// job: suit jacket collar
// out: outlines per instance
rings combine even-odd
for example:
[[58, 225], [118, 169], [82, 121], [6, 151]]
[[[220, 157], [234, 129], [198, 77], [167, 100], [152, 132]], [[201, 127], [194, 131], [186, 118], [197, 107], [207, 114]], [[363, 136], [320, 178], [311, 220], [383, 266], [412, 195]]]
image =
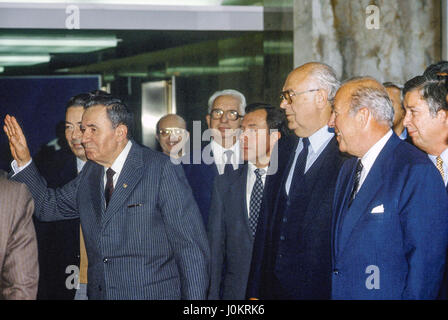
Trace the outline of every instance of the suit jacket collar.
[[[118, 212], [120, 208], [122, 208], [126, 200], [133, 191], [135, 187], [141, 179], [144, 173], [143, 148], [134, 141], [132, 141], [132, 146], [126, 159], [108, 206], [104, 213], [104, 224], [108, 223], [113, 215]], [[104, 186], [102, 190], [104, 200]], [[105, 202], [103, 202], [102, 207], [105, 208]]]
[[243, 201], [239, 201], [240, 205], [241, 204], [239, 212], [243, 215], [242, 218], [245, 223], [245, 228], [247, 232], [252, 240], [252, 235], [249, 224], [247, 208], [247, 199], [246, 195], [247, 183], [248, 165], [249, 164], [245, 163], [240, 166], [238, 170], [233, 171], [233, 172], [230, 176], [229, 185], [229, 189], [236, 194], [241, 195]]
[[377, 193], [382, 189], [383, 181], [383, 176], [387, 175], [387, 171], [395, 149], [401, 141], [394, 133], [379, 154], [363, 184], [359, 190], [350, 208], [350, 215], [345, 215], [341, 226], [341, 218], [349, 210], [347, 206], [353, 185], [353, 177], [356, 165], [356, 159], [351, 159], [350, 178], [345, 185], [345, 189], [343, 195], [343, 201], [339, 203], [337, 215], [336, 239], [337, 243], [337, 253], [342, 254], [343, 250], [346, 246], [350, 238], [355, 227], [371, 204], [377, 197]]

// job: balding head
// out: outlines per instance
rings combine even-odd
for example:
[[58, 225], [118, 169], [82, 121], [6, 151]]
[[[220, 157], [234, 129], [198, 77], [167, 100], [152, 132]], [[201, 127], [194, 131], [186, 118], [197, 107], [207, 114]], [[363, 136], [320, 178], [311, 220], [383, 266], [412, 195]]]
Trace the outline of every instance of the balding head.
[[361, 158], [369, 149], [389, 131], [392, 126], [394, 114], [392, 104], [386, 91], [382, 84], [373, 78], [369, 77], [361, 77], [347, 80], [337, 92], [334, 102], [334, 111], [328, 125], [334, 127], [341, 151], [346, 152]]
[[331, 114], [331, 101], [339, 86], [339, 82], [333, 69], [327, 65], [315, 62], [311, 62], [303, 65], [293, 70], [288, 76], [283, 87], [282, 95], [284, 98], [279, 106], [285, 110], [287, 116], [289, 128], [294, 131], [297, 136], [302, 137], [308, 137], [326, 125]]
[[189, 136], [188, 131], [186, 131], [186, 123], [184, 119], [178, 115], [174, 114], [169, 114], [164, 116], [157, 122], [156, 129], [156, 137], [159, 142], [162, 149], [164, 153], [172, 157], [176, 158], [182, 156], [183, 152], [183, 148]]

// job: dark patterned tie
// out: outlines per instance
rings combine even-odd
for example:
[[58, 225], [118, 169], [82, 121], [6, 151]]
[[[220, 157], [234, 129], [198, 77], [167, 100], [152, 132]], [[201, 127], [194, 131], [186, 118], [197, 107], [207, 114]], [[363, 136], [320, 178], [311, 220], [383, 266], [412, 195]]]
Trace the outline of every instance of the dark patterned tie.
[[225, 163], [224, 170], [224, 174], [228, 175], [233, 169], [232, 160], [233, 151], [229, 150], [228, 150], [224, 152]]
[[348, 206], [350, 207], [352, 203], [356, 196], [360, 180], [361, 174], [363, 167], [361, 160], [358, 160], [354, 177], [353, 189], [352, 189]]
[[105, 191], [106, 209], [108, 205], [111, 197], [114, 190], [113, 181], [113, 177], [115, 173], [115, 171], [110, 168], [106, 171], [107, 182], [106, 180], [106, 184]]
[[253, 238], [255, 235], [258, 219], [262, 201], [263, 193], [263, 185], [261, 177], [264, 175], [265, 171], [264, 169], [257, 169], [254, 171], [256, 176], [256, 180], [253, 187], [250, 198], [250, 208], [249, 225], [252, 232]]
[[[310, 142], [308, 138], [302, 138], [303, 148], [299, 154], [297, 158], [290, 187], [289, 191], [293, 190], [294, 186], [297, 185], [303, 176], [305, 171], [309, 148]], [[291, 192], [288, 193], [291, 194]]]

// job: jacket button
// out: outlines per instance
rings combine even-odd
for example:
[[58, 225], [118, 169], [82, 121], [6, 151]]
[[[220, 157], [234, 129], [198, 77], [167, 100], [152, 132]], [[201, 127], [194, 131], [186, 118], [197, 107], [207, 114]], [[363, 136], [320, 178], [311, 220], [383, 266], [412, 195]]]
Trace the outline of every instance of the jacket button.
[[280, 236], [280, 240], [283, 241], [285, 240], [285, 237], [284, 236]]
[[107, 257], [106, 259], [105, 257], [103, 260], [103, 263], [107, 263], [108, 261]]
[[339, 270], [335, 269], [333, 271], [334, 276], [335, 275], [339, 275]]
[[287, 222], [287, 218], [285, 216], [282, 220], [282, 222], [285, 222], [283, 223]]

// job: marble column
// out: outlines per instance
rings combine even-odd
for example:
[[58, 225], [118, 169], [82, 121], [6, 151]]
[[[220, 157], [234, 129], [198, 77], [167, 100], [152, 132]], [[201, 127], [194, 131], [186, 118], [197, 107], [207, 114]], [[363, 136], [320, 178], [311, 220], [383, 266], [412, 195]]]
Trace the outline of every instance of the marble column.
[[324, 62], [332, 66], [343, 80], [354, 76], [365, 75], [370, 75], [381, 81], [393, 81], [401, 84], [416, 75], [421, 74], [428, 65], [441, 59], [441, 0], [375, 0], [294, 0], [294, 65], [298, 66], [309, 61], [319, 61]]

